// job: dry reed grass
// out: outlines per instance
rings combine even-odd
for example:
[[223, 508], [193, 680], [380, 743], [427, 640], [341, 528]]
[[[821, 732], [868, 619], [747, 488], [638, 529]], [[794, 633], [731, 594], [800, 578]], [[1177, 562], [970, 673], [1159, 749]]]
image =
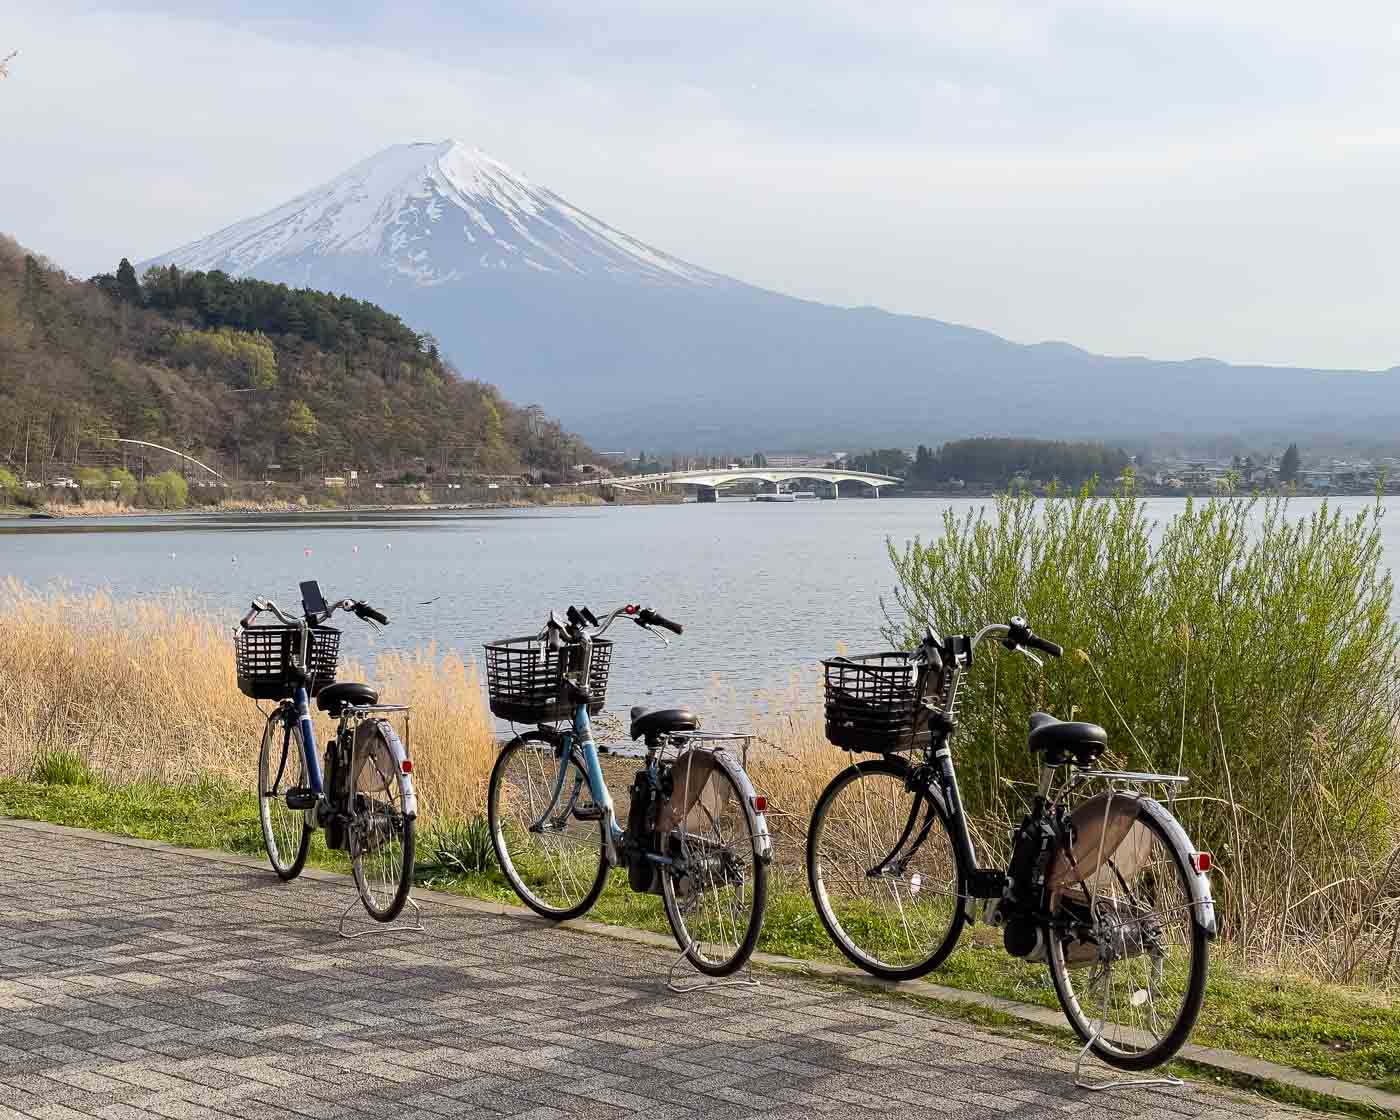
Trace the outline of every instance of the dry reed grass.
[[[35, 592], [12, 580], [0, 582], [0, 776], [24, 777], [46, 756], [75, 752], [96, 773], [116, 783], [145, 779], [170, 783], [210, 775], [240, 784], [251, 781], [264, 714], [236, 688], [229, 620], [212, 618], [180, 594], [121, 601], [105, 593]], [[1301, 971], [1328, 979], [1392, 981], [1400, 972], [1400, 847], [1377, 855], [1349, 847], [1346, 814], [1316, 775], [1330, 752], [1317, 731], [1306, 748], [1282, 753], [1280, 764], [1296, 771], [1289, 783], [1293, 795], [1281, 811], [1247, 811], [1248, 791], [1234, 788], [1232, 798], [1205, 798], [1179, 806], [1189, 828], [1229, 837], [1217, 856], [1216, 892], [1229, 949], [1251, 963]], [[367, 676], [356, 665], [343, 665], [341, 678], [372, 680], [386, 701], [411, 705], [410, 744], [426, 824], [470, 820], [483, 814], [486, 783], [496, 750], [496, 734], [474, 666], [431, 647], [409, 654], [383, 654]], [[807, 823], [813, 803], [832, 776], [851, 760], [825, 741], [815, 679], [796, 676], [786, 687], [770, 692], [746, 719], [756, 737], [748, 762], [756, 787], [767, 796], [781, 880], [801, 891]], [[973, 827], [987, 862], [1004, 858], [1008, 820], [982, 814]], [[1266, 842], [1276, 855], [1271, 859], [1241, 858]], [[1320, 846], [1299, 861], [1290, 844]], [[715, 697], [712, 708], [736, 710], [734, 700]]]

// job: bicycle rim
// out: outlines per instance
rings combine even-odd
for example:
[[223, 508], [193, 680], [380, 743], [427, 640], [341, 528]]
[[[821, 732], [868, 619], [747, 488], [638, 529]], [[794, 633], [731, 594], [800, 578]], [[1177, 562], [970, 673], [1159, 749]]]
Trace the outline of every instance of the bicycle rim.
[[275, 711], [267, 720], [259, 752], [258, 787], [259, 817], [265, 848], [274, 871], [284, 880], [294, 879], [303, 869], [308, 851], [311, 831], [304, 810], [293, 810], [287, 806], [286, 794], [289, 789], [307, 787], [307, 780], [300, 725]]
[[365, 910], [375, 919], [386, 923], [397, 917], [405, 903], [412, 885], [415, 850], [415, 821], [406, 817], [395, 756], [378, 732], [369, 737], [357, 733], [351, 766], [349, 845], [353, 876]]
[[955, 946], [964, 922], [962, 892], [964, 877], [943, 812], [928, 795], [908, 790], [904, 766], [884, 760], [859, 763], [837, 775], [818, 800], [809, 831], [807, 858], [809, 883], [821, 922], [842, 952], [862, 969], [887, 979], [910, 979], [924, 974], [942, 962]]
[[742, 967], [751, 956], [761, 931], [766, 901], [768, 865], [755, 856], [755, 835], [742, 793], [728, 772], [721, 769], [711, 779], [725, 787], [716, 804], [697, 803], [683, 826], [669, 837], [670, 850], [677, 863], [661, 869], [663, 904], [677, 942], [695, 968], [710, 976], [727, 976]]
[[1173, 1056], [1187, 1039], [1199, 1013], [1205, 988], [1209, 940], [1196, 922], [1188, 882], [1194, 871], [1181, 859], [1159, 824], [1146, 814], [1139, 814], [1137, 826], [1143, 829], [1136, 870], [1120, 873], [1113, 860], [1087, 882], [1063, 893], [1053, 912], [1061, 921], [1079, 920], [1087, 936], [1083, 939], [1061, 933], [1048, 937], [1048, 965], [1058, 998], [1072, 1027], [1086, 1042], [1093, 1038], [1093, 1053], [1107, 1063], [1126, 1070], [1150, 1069]]
[[605, 885], [608, 870], [603, 820], [580, 819], [580, 811], [593, 804], [585, 771], [576, 757], [570, 759], [558, 800], [554, 797], [561, 767], [552, 744], [537, 732], [515, 738], [503, 748], [492, 771], [488, 797], [488, 816], [493, 846], [500, 868], [521, 900], [540, 915], [557, 921], [583, 915], [594, 903]]

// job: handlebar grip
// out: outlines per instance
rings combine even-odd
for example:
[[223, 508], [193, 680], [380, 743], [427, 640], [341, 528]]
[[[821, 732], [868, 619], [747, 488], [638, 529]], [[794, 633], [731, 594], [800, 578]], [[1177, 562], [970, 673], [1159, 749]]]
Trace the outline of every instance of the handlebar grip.
[[683, 626], [662, 616], [656, 612], [649, 609], [645, 609], [639, 612], [638, 619], [642, 624], [658, 626], [679, 635], [683, 634]]
[[1063, 653], [1063, 649], [1060, 645], [1038, 636], [1032, 634], [1025, 644], [1056, 658], [1061, 657]]
[[367, 619], [381, 625], [389, 625], [389, 618], [384, 614], [376, 609], [362, 603], [355, 613], [363, 619]]

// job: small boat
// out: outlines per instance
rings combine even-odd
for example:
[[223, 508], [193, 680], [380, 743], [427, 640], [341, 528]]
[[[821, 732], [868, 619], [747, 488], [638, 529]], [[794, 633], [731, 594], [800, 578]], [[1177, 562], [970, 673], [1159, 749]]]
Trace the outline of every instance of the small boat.
[[796, 495], [784, 492], [776, 493], [763, 493], [755, 495], [752, 500], [756, 502], [779, 503], [790, 503], [796, 501]]

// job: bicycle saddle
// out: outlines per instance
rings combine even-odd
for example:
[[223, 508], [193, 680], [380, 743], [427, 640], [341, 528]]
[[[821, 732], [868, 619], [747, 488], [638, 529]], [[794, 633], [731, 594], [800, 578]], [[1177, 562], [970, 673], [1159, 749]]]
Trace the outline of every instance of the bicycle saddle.
[[650, 710], [643, 706], [638, 706], [631, 709], [631, 739], [636, 740], [643, 737], [661, 736], [680, 732], [697, 730], [700, 723], [699, 717], [686, 708], [678, 708]]
[[364, 683], [342, 682], [327, 686], [319, 691], [316, 701], [318, 709], [326, 712], [333, 718], [338, 719], [345, 705], [370, 705], [378, 703], [378, 691]]
[[1092, 723], [1063, 721], [1046, 712], [1035, 712], [1030, 717], [1028, 745], [1032, 752], [1041, 754], [1044, 764], [1054, 766], [1067, 762], [1072, 758], [1081, 766], [1091, 766], [1107, 749], [1108, 737], [1105, 729]]

